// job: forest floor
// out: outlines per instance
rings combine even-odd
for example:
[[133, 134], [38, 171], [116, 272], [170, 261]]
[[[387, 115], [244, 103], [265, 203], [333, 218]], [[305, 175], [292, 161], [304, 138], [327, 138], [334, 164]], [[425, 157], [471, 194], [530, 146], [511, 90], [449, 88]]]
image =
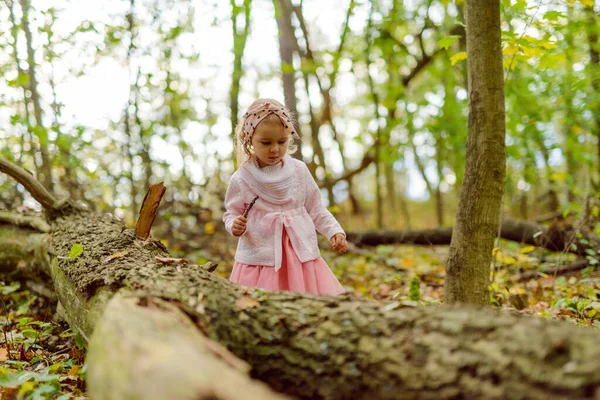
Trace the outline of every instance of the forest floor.
[[[55, 307], [47, 299], [33, 293], [18, 283], [0, 282], [0, 325], [2, 329], [0, 340], [0, 399], [85, 399], [85, 353], [83, 339], [63, 322], [53, 321]], [[522, 273], [548, 268], [571, 261], [572, 256], [502, 241], [495, 251], [491, 288], [491, 304], [507, 312], [557, 319], [565, 319], [576, 325], [600, 329], [600, 274], [591, 267], [566, 276], [550, 276], [542, 274], [537, 278], [522, 282], [518, 280]], [[370, 249], [356, 249], [342, 255], [323, 249], [322, 255], [345, 288], [357, 295], [384, 301], [396, 301], [408, 305], [420, 305], [438, 304], [443, 297], [444, 267], [448, 251], [448, 246], [403, 246], [380, 246]], [[211, 260], [221, 264], [216, 272], [225, 278], [229, 275], [233, 259], [234, 244], [216, 234], [209, 249], [181, 254], [172, 250], [173, 256], [186, 256], [192, 263], [202, 263]]]

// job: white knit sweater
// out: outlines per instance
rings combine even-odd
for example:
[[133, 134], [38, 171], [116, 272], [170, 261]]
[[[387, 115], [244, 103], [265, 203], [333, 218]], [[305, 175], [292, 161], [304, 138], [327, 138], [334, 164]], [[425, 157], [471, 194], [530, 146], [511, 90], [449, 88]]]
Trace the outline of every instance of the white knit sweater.
[[301, 262], [311, 261], [320, 257], [315, 229], [329, 239], [338, 233], [345, 234], [340, 225], [330, 212], [323, 205], [319, 188], [304, 163], [286, 155], [281, 164], [260, 168], [254, 159], [245, 163], [232, 175], [226, 195], [225, 204], [226, 211], [222, 217], [227, 230], [231, 235], [231, 229], [234, 219], [243, 213], [250, 202], [257, 196], [259, 197], [249, 212], [246, 230], [240, 237], [236, 253], [235, 260], [243, 264], [273, 266], [278, 270], [281, 266], [282, 252], [282, 234], [284, 227], [290, 239], [292, 246]]

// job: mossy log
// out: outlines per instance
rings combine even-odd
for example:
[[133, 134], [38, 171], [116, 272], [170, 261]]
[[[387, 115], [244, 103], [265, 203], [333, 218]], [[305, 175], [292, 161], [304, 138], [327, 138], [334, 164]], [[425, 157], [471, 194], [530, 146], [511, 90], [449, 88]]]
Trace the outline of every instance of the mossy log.
[[[206, 337], [218, 342], [250, 365], [252, 377], [261, 379], [276, 390], [304, 399], [414, 399], [466, 398], [529, 399], [595, 399], [600, 395], [600, 331], [575, 327], [569, 323], [508, 315], [463, 307], [405, 307], [399, 302], [383, 303], [357, 299], [348, 295], [333, 297], [257, 290], [236, 286], [196, 265], [162, 264], [155, 256], [167, 256], [166, 250], [156, 239], [138, 240], [132, 231], [110, 217], [96, 215], [63, 203], [49, 202], [53, 207], [48, 213], [52, 229], [50, 273], [67, 320], [90, 338], [90, 387], [100, 390], [91, 398], [101, 398], [106, 390], [115, 398], [145, 398], [134, 388], [128, 388], [126, 394], [107, 387], [106, 374], [93, 371], [104, 354], [105, 338], [115, 346], [144, 340], [145, 335], [123, 337], [138, 330], [123, 328], [123, 317], [141, 318], [145, 311], [130, 303], [107, 306], [114, 294], [156, 299], [156, 304], [167, 302], [183, 312]], [[190, 387], [190, 375], [175, 376], [166, 371], [135, 380], [138, 385], [170, 385], [196, 392], [197, 386]], [[140, 324], [166, 330], [159, 333], [146, 329], [149, 343], [169, 334], [168, 325], [176, 338], [191, 325], [187, 323], [162, 324], [162, 317], [156, 317], [158, 322], [145, 321]], [[109, 364], [135, 368], [139, 363], [128, 364], [127, 359], [144, 360], [144, 355], [135, 352], [138, 347], [128, 352], [112, 352]], [[76, 257], [68, 257], [75, 243], [83, 245], [83, 252]], [[206, 353], [198, 340], [198, 358]], [[241, 398], [245, 398], [245, 386], [239, 389]]]
[[[576, 327], [566, 323], [506, 315], [462, 307], [403, 307], [400, 302], [382, 303], [343, 296], [335, 297], [264, 291], [238, 287], [198, 266], [163, 264], [155, 260], [156, 255], [166, 255], [161, 245], [153, 240], [139, 241], [131, 231], [112, 219], [83, 213], [58, 217], [53, 224], [53, 278], [69, 321], [89, 335], [102, 317], [99, 311], [111, 293], [126, 290], [168, 301], [186, 313], [206, 336], [222, 344], [252, 366], [251, 375], [271, 385], [276, 390], [304, 399], [479, 398], [592, 398], [600, 392], [600, 332]], [[75, 242], [83, 243], [84, 251], [76, 260], [63, 258]], [[106, 263], [107, 257], [118, 253], [125, 254]]]
[[0, 278], [7, 280], [41, 280], [49, 281], [48, 269], [49, 260], [47, 253], [49, 247], [50, 235], [37, 230], [14, 225], [7, 222], [0, 221]]

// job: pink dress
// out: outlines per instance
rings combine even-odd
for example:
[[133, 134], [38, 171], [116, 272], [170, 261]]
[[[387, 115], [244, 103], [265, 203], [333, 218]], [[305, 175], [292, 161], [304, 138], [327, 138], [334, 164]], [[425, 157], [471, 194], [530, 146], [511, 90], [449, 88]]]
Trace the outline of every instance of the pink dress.
[[345, 291], [322, 257], [302, 263], [298, 258], [293, 248], [289, 238], [284, 228], [282, 236], [282, 266], [277, 272], [273, 266], [249, 265], [235, 262], [230, 278], [232, 282], [240, 285], [271, 290], [283, 290], [302, 293], [310, 293], [324, 295], [338, 295]]

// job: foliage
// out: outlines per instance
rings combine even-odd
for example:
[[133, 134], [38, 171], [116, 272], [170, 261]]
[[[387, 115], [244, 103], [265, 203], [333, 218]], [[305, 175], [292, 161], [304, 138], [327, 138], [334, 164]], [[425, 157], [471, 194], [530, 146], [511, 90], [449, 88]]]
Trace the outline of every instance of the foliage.
[[0, 394], [1, 398], [30, 400], [41, 399], [74, 399], [80, 397], [85, 391], [84, 341], [80, 335], [62, 324], [51, 321], [54, 307], [45, 300], [25, 289], [17, 282], [6, 284], [0, 281], [0, 301], [6, 316], [0, 318], [2, 333], [0, 340]]

